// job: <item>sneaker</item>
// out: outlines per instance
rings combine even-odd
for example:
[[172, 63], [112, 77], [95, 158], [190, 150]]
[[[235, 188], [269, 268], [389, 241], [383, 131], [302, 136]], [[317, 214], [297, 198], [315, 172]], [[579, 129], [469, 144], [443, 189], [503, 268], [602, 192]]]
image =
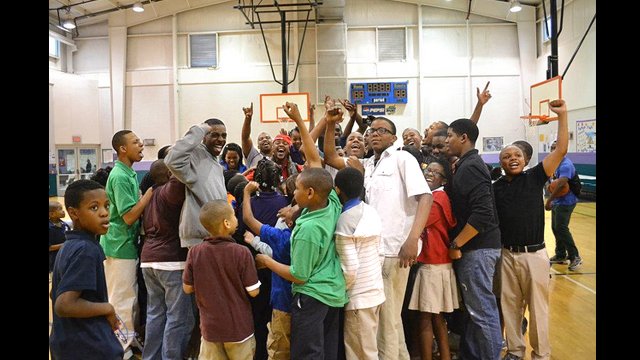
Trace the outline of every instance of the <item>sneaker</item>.
[[508, 353], [501, 359], [504, 360], [521, 360], [522, 358], [513, 354], [509, 353]]
[[583, 263], [582, 259], [578, 256], [577, 256], [571, 260], [569, 265], [568, 268], [571, 271], [575, 271], [578, 267], [582, 265]]
[[132, 348], [127, 348], [123, 356], [123, 360], [127, 360], [134, 359], [134, 355], [132, 350], [130, 349]]
[[567, 258], [565, 257], [560, 257], [556, 255], [555, 255], [549, 259], [550, 263], [553, 264], [566, 264], [567, 260]]

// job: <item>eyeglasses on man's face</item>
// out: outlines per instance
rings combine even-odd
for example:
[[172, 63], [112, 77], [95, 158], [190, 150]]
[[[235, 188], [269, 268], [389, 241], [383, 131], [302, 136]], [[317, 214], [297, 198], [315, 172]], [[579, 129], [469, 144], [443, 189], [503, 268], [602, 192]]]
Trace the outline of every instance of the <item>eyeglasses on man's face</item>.
[[388, 129], [381, 127], [377, 128], [370, 128], [367, 130], [371, 135], [374, 133], [376, 133], [381, 136], [387, 134], [392, 134], [392, 131]]

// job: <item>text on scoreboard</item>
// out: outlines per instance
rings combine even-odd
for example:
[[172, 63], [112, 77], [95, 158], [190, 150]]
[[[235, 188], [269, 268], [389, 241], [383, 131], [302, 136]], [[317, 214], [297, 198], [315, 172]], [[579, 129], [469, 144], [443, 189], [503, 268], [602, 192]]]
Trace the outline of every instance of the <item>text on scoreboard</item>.
[[392, 82], [370, 83], [352, 83], [350, 86], [350, 101], [355, 104], [393, 104], [398, 103], [407, 104], [407, 89], [408, 81], [404, 82]]

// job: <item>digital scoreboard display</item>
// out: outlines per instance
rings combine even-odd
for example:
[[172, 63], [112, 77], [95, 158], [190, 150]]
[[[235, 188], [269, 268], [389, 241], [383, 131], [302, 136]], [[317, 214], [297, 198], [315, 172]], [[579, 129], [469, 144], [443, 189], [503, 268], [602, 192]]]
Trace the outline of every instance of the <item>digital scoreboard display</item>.
[[395, 104], [399, 103], [403, 104], [407, 104], [407, 97], [408, 81], [403, 82], [392, 82], [370, 83], [352, 83], [350, 86], [350, 101], [355, 104]]

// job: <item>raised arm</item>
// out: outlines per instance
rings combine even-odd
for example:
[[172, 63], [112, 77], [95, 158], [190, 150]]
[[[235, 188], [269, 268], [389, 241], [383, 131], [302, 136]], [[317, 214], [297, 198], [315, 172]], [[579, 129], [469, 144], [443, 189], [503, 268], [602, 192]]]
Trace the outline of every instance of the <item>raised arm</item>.
[[249, 230], [255, 234], [260, 234], [260, 230], [263, 224], [255, 218], [252, 212], [250, 198], [251, 194], [259, 188], [259, 184], [255, 181], [251, 181], [245, 186], [244, 191], [244, 199], [242, 203], [243, 220], [246, 226]]
[[477, 90], [477, 95], [478, 101], [475, 108], [473, 113], [470, 118], [476, 125], [479, 121], [482, 110], [484, 105], [488, 102], [491, 97], [488, 87], [491, 81], [488, 81], [485, 87], [481, 93], [478, 87]]
[[345, 163], [343, 159], [337, 155], [337, 153], [335, 149], [334, 134], [335, 123], [342, 121], [343, 116], [343, 112], [341, 108], [330, 108], [331, 104], [325, 101], [326, 113], [326, 119], [327, 123], [325, 131], [324, 142], [324, 147], [325, 163], [339, 170], [345, 167]]
[[284, 110], [287, 114], [296, 124], [299, 130], [301, 136], [303, 149], [307, 162], [310, 167], [315, 167], [322, 168], [322, 161], [316, 148], [315, 142], [311, 137], [308, 130], [301, 117], [297, 104], [289, 102], [284, 103]]
[[315, 113], [315, 104], [311, 104], [309, 108], [308, 115], [309, 113], [309, 131], [311, 132], [315, 127], [315, 116], [314, 111]]
[[253, 102], [251, 102], [251, 106], [249, 108], [243, 107], [242, 109], [245, 115], [243, 124], [241, 132], [241, 145], [243, 154], [245, 159], [247, 158], [253, 146], [252, 141], [250, 137], [251, 133], [251, 124], [253, 112]]
[[[547, 176], [551, 177], [568, 151], [568, 124], [566, 102], [560, 99], [549, 102], [549, 109], [558, 115], [558, 132], [556, 144], [556, 148], [542, 161], [545, 172]], [[561, 185], [556, 188], [560, 191]]]
[[172, 174], [181, 182], [186, 185], [191, 184], [197, 181], [198, 177], [190, 161], [192, 152], [203, 140], [204, 136], [212, 128], [206, 123], [200, 123], [202, 124], [192, 126], [185, 135], [174, 144], [164, 160], [166, 165], [170, 169]]

